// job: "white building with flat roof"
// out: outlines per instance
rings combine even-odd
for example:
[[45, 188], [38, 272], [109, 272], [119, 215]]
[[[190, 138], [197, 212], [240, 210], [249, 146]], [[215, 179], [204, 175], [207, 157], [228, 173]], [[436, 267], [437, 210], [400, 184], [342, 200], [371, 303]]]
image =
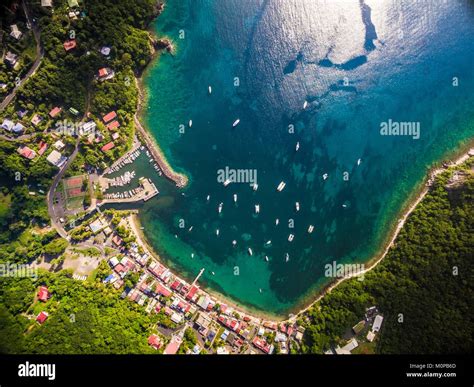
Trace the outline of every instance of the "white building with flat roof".
[[63, 156], [62, 155], [61, 153], [55, 150], [53, 150], [46, 158], [48, 162], [57, 167], [60, 168], [64, 165], [67, 160], [67, 157]]
[[377, 315], [374, 320], [373, 327], [372, 325], [372, 330], [374, 333], [379, 332], [383, 321], [383, 316], [379, 315]]

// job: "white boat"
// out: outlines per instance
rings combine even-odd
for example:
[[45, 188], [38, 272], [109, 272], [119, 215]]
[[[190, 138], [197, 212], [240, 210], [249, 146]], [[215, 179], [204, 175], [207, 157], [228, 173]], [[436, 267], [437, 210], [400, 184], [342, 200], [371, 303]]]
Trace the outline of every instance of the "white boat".
[[212, 271], [211, 273], [214, 277], [215, 274], [216, 273]]
[[230, 179], [226, 179], [223, 184], [225, 188], [226, 187], [232, 182]]
[[207, 196], [206, 200], [209, 201], [210, 199], [210, 195], [207, 195]]
[[300, 147], [300, 143], [298, 141], [296, 144], [295, 150], [298, 151]]
[[359, 158], [357, 161], [357, 162], [358, 167], [361, 163], [363, 161]]
[[258, 204], [256, 205], [255, 206], [255, 212], [257, 215], [260, 211], [260, 205]]
[[236, 246], [237, 242], [236, 240], [233, 240], [232, 243], [233, 246]]
[[235, 120], [232, 126], [235, 127], [240, 123], [240, 119], [236, 119], [238, 120]]
[[253, 254], [253, 252], [251, 248], [248, 248], [248, 252], [251, 257]]
[[328, 174], [326, 173], [324, 174], [323, 175], [323, 180], [326, 180], [328, 178]]
[[275, 225], [278, 225], [279, 223], [279, 221], [278, 217], [275, 221]]
[[262, 293], [262, 289], [260, 288], [259, 287], [259, 292]]
[[294, 237], [293, 233], [292, 235], [291, 233], [288, 237], [288, 241], [291, 242], [293, 241]]
[[220, 203], [218, 207], [218, 213], [221, 213], [222, 212], [223, 204], [224, 203]]
[[269, 262], [269, 260], [268, 256], [265, 256], [265, 261], [268, 262]]
[[188, 124], [190, 128], [191, 126], [192, 128], [193, 121], [191, 120], [190, 119]]
[[300, 206], [299, 202], [296, 202], [295, 204], [295, 208], [297, 212], [300, 210]]
[[256, 183], [255, 182], [252, 186], [253, 191], [257, 191], [258, 189], [258, 184]]
[[220, 232], [220, 230], [218, 229], [216, 229], [216, 236], [219, 236]]
[[190, 233], [192, 231], [193, 227], [192, 225], [188, 230]]
[[305, 100], [303, 105], [303, 109], [306, 109], [308, 105], [308, 101]]
[[272, 242], [273, 241], [269, 240], [264, 244], [269, 245], [271, 245]]
[[287, 252], [285, 255], [285, 262], [288, 262], [289, 260], [289, 255]]
[[282, 181], [282, 183], [281, 181], [277, 188], [277, 191], [281, 192], [285, 187], [286, 185], [286, 183]]
[[308, 227], [308, 233], [312, 233], [314, 229], [314, 227], [315, 226], [311, 225]]
[[347, 208], [347, 204], [343, 204], [342, 206], [343, 208]]
[[212, 88], [209, 84], [208, 89], [208, 93], [211, 94], [212, 94]]
[[194, 253], [191, 253], [191, 258], [194, 258]]
[[234, 193], [233, 197], [234, 203], [236, 203], [238, 198], [236, 193], [235, 195]]

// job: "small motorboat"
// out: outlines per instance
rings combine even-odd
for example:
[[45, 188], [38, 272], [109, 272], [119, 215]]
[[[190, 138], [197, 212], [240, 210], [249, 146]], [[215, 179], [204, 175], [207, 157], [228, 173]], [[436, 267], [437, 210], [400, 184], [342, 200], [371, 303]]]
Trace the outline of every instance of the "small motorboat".
[[286, 183], [282, 181], [277, 187], [277, 191], [281, 192], [285, 187], [286, 185]]

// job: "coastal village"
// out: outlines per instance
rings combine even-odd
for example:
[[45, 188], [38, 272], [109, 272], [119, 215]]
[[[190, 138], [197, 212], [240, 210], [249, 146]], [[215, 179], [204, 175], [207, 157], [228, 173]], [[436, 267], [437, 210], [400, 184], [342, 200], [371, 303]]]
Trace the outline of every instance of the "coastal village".
[[[104, 283], [120, 291], [117, 295], [141, 306], [146, 312], [160, 314], [160, 319], [154, 333], [149, 336], [148, 341], [149, 345], [165, 354], [176, 354], [185, 339], [185, 333], [190, 328], [198, 339], [192, 349], [188, 348], [187, 353], [194, 354], [205, 353], [228, 354], [289, 354], [292, 348], [297, 349], [303, 339], [304, 327], [298, 324], [295, 318], [279, 322], [255, 317], [229, 305], [200, 288], [199, 279], [204, 269], [190, 283], [176, 275], [160, 262], [155, 257], [140, 240], [139, 236], [132, 238], [133, 242], [125, 243], [115, 230], [125, 226], [132, 233], [134, 229], [134, 213], [129, 214], [114, 225], [114, 216], [109, 212], [96, 218], [87, 225], [94, 236], [100, 236], [104, 241], [102, 245], [114, 254], [106, 260], [109, 274], [103, 279]], [[383, 318], [375, 306], [367, 309], [365, 318], [350, 330], [344, 339], [347, 343], [327, 351], [326, 354], [349, 354], [358, 347], [360, 343], [372, 343], [381, 329]], [[49, 293], [47, 289], [40, 287], [37, 299], [46, 301], [55, 295]], [[39, 324], [43, 324], [48, 317], [47, 311], [43, 310], [35, 317]], [[137, 276], [135, 283], [131, 287], [128, 280], [133, 275]], [[85, 281], [88, 275], [75, 274], [77, 279]], [[95, 268], [99, 265], [101, 258], [95, 258]], [[84, 257], [83, 260], [90, 261], [91, 257]]]

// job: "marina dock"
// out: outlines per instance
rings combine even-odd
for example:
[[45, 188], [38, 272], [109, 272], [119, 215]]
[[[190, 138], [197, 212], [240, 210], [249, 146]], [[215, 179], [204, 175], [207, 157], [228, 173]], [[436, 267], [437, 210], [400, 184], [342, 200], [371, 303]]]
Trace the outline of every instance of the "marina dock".
[[137, 117], [134, 117], [136, 127], [141, 139], [145, 145], [148, 149], [151, 155], [163, 173], [165, 177], [175, 183], [178, 188], [183, 188], [187, 183], [187, 179], [184, 175], [174, 172], [164, 159], [164, 157], [158, 150], [157, 146], [146, 130], [142, 126]]

